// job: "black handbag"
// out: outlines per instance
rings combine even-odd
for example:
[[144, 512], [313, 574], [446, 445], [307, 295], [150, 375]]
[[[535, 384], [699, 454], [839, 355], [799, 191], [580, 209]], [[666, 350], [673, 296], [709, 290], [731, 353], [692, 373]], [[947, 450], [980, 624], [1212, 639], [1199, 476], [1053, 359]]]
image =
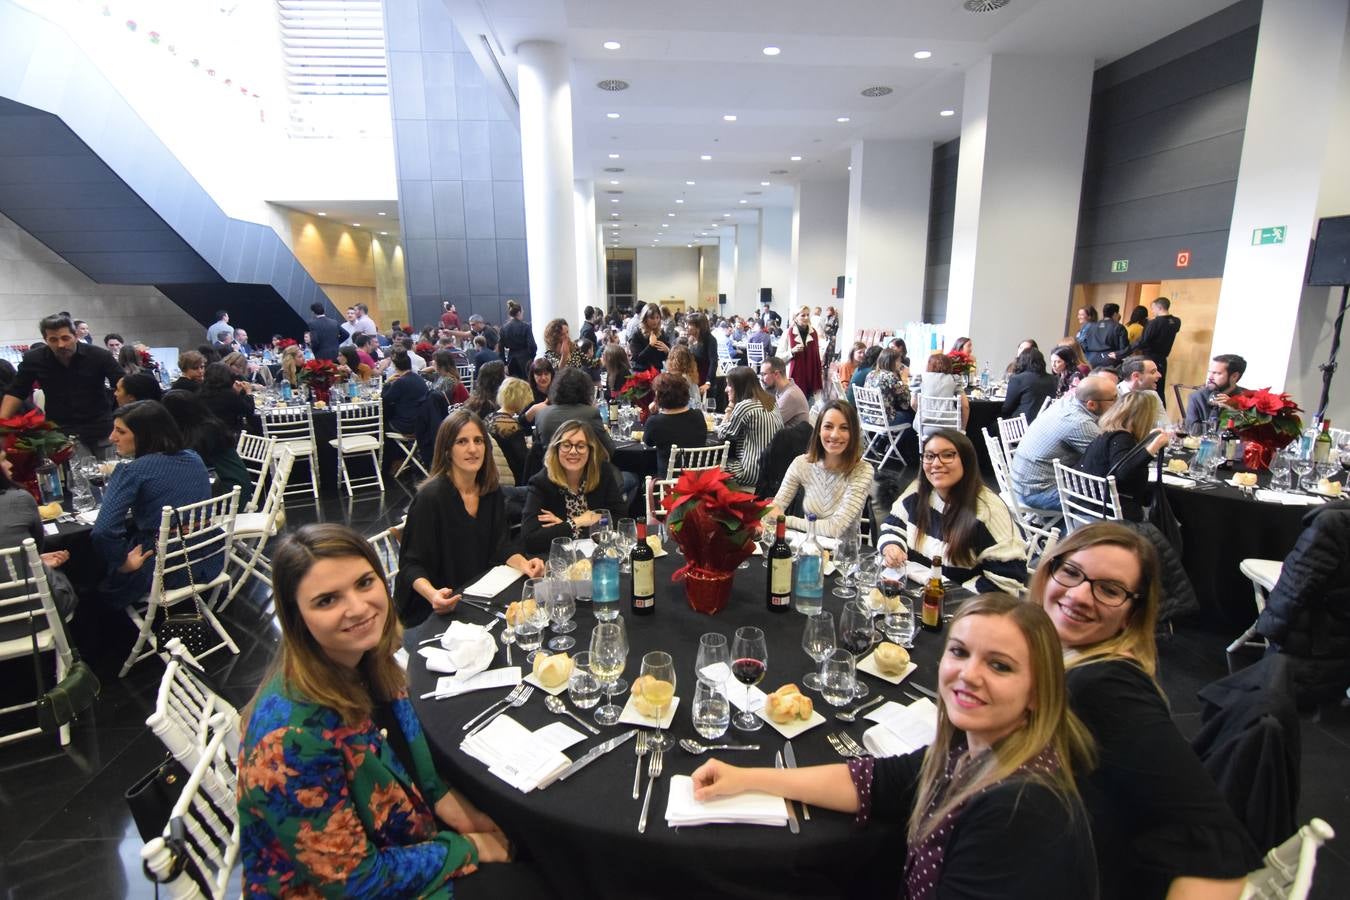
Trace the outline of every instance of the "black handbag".
[[[41, 657], [37, 636], [36, 613], [31, 611], [28, 616], [37, 696], [35, 708], [39, 726], [45, 734], [55, 732], [71, 722], [96, 702], [101, 690], [99, 679], [90, 666], [80, 658], [78, 650], [70, 641], [59, 613], [49, 627], [61, 630], [72, 657], [72, 663], [65, 675], [51, 690], [44, 690]], [[27, 562], [24, 558], [25, 574], [29, 573]]]
[[[202, 655], [211, 647], [214, 630], [206, 618], [198, 595], [192, 570], [192, 561], [189, 554], [184, 570], [193, 589], [192, 605], [180, 603], [172, 608], [161, 607], [151, 629], [155, 636], [157, 648], [161, 651], [169, 640], [177, 638], [190, 655], [196, 658]], [[181, 535], [182, 527], [176, 510], [173, 515]]]
[[144, 841], [148, 842], [162, 835], [173, 808], [188, 780], [189, 773], [170, 753], [163, 760], [125, 791], [124, 798], [130, 810], [139, 833]]

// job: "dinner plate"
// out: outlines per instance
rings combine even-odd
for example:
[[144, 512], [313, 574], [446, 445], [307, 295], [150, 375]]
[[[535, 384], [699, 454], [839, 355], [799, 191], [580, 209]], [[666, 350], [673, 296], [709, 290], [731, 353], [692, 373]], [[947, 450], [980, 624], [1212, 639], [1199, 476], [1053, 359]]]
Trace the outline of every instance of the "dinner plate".
[[537, 679], [533, 672], [524, 677], [524, 681], [536, 687], [553, 696], [559, 696], [568, 690], [568, 681], [564, 680], [560, 685], [551, 688], [544, 685]]
[[868, 654], [865, 658], [857, 662], [856, 669], [895, 685], [899, 684], [910, 675], [918, 669], [917, 665], [911, 661], [901, 673], [897, 675], [886, 674], [877, 669], [874, 652]]
[[755, 714], [787, 739], [791, 739], [825, 722], [824, 716], [818, 711], [813, 710], [811, 717], [807, 720], [795, 719], [788, 723], [782, 724], [775, 722], [768, 717], [765, 708], [761, 706]]
[[678, 696], [673, 697], [666, 711], [659, 724], [655, 718], [641, 715], [636, 709], [633, 695], [630, 694], [619, 719], [620, 723], [629, 724], [641, 727], [668, 729], [672, 722], [680, 701]]

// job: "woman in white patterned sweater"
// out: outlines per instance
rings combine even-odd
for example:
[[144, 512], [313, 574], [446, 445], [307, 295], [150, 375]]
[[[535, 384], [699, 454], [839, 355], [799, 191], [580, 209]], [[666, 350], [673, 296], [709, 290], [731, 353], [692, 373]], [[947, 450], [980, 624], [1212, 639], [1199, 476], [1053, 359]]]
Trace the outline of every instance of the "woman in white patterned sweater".
[[[771, 516], [781, 514], [792, 502], [800, 489], [804, 489], [804, 513], [816, 515], [817, 535], [836, 538], [859, 522], [870, 488], [874, 472], [873, 466], [862, 458], [861, 428], [856, 411], [847, 401], [834, 400], [824, 406], [817, 418], [812, 438], [806, 453], [795, 458], [789, 467], [775, 497]], [[788, 515], [787, 524], [791, 529], [806, 530], [806, 519]]]
[[924, 443], [919, 476], [894, 505], [880, 528], [879, 548], [887, 566], [898, 567], [910, 561], [929, 566], [933, 556], [942, 556], [944, 577], [977, 592], [999, 591], [1020, 596], [1027, 576], [1025, 543], [1019, 536], [1006, 505], [980, 478], [975, 447], [963, 433], [952, 429], [938, 429]]

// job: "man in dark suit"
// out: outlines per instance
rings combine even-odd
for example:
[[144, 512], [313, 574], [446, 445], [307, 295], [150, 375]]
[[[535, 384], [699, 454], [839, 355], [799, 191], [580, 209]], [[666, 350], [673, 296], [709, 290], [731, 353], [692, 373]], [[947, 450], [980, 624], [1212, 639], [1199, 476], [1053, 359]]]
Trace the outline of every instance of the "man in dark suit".
[[1159, 297], [1150, 304], [1154, 316], [1148, 320], [1139, 339], [1122, 351], [1108, 354], [1113, 360], [1121, 360], [1137, 353], [1156, 363], [1160, 375], [1156, 388], [1166, 406], [1165, 382], [1167, 367], [1167, 359], [1181, 326], [1181, 320], [1170, 314], [1170, 300], [1165, 297]]
[[780, 315], [771, 309], [771, 301], [764, 298], [761, 302], [761, 310], [759, 316], [760, 323], [766, 331], [772, 328], [777, 328], [781, 327], [782, 320]]
[[338, 348], [345, 336], [338, 323], [326, 316], [325, 307], [322, 303], [317, 301], [309, 305], [314, 316], [305, 326], [310, 334], [310, 347], [316, 359], [336, 360], [338, 356]]

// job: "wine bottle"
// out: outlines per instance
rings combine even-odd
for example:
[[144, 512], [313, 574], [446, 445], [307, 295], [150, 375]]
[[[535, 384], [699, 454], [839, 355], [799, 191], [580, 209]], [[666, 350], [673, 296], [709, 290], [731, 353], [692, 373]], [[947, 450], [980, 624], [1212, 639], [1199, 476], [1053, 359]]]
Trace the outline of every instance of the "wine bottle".
[[651, 615], [654, 611], [655, 594], [654, 585], [654, 553], [646, 541], [646, 522], [638, 522], [636, 526], [637, 530], [637, 541], [630, 555], [632, 572], [631, 599], [631, 610], [634, 615]]
[[1313, 443], [1312, 452], [1312, 460], [1318, 464], [1324, 464], [1330, 461], [1332, 442], [1329, 432], [1330, 420], [1324, 418], [1321, 422], [1321, 427]]
[[941, 557], [935, 555], [932, 559], [932, 564], [928, 580], [923, 591], [922, 601], [921, 625], [924, 630], [936, 632], [941, 631], [945, 591], [942, 580], [942, 564]]
[[785, 536], [785, 517], [779, 516], [776, 523], [776, 539], [769, 548], [768, 557], [769, 564], [766, 591], [766, 601], [768, 612], [781, 613], [790, 610], [792, 595], [792, 550]]
[[1229, 463], [1242, 459], [1241, 439], [1235, 427], [1234, 419], [1228, 418], [1224, 429], [1221, 434], [1224, 460]]

